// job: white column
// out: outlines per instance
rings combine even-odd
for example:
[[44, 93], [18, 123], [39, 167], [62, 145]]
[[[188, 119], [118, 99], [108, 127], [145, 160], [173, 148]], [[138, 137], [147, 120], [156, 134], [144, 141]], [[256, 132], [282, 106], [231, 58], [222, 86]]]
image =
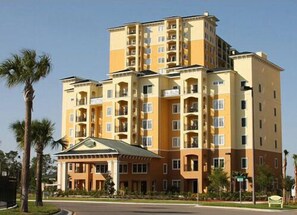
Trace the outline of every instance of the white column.
[[58, 169], [59, 167], [60, 166], [60, 172], [59, 169], [58, 170], [58, 174], [60, 178], [58, 178], [58, 184], [60, 185], [60, 189], [64, 191], [66, 190], [68, 181], [67, 167], [67, 163], [65, 162], [60, 162], [59, 161], [60, 165], [58, 164]]
[[57, 169], [57, 182], [58, 186], [57, 184], [57, 189], [61, 189], [61, 188], [62, 180], [61, 182], [62, 178], [62, 171], [61, 173], [62, 169], [61, 170], [62, 163], [60, 162], [58, 162]]
[[113, 163], [113, 179], [115, 186], [115, 190], [118, 191], [119, 189], [120, 178], [119, 177], [119, 162], [118, 160], [114, 160]]

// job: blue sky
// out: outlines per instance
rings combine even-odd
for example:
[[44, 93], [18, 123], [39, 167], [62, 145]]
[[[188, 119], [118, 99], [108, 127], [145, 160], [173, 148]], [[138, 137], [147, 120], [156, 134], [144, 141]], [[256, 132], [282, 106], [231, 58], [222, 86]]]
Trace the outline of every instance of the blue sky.
[[[62, 96], [61, 78], [74, 75], [97, 80], [105, 79], [107, 77], [109, 61], [108, 53], [109, 47], [109, 37], [108, 28], [134, 21], [142, 22], [161, 19], [170, 16], [185, 16], [202, 14], [207, 11], [219, 19], [217, 33], [239, 51], [263, 51], [267, 53], [270, 60], [285, 69], [282, 75], [282, 99], [283, 149], [287, 149], [290, 153], [288, 174], [293, 175], [293, 163], [290, 155], [297, 153], [296, 140], [294, 134], [297, 130], [296, 122], [297, 116], [297, 100], [293, 98], [297, 76], [295, 65], [297, 53], [296, 27], [297, 19], [297, 0], [251, 0], [247, 1], [233, 0], [152, 0], [148, 1], [142, 0], [111, 0], [107, 1], [65, 0], [45, 0], [41, 1], [35, 0], [0, 0], [0, 63], [23, 48], [36, 49], [39, 54], [47, 53], [52, 57], [53, 69], [50, 75], [35, 86], [36, 92], [34, 107], [33, 118], [38, 119], [46, 117], [56, 123], [56, 130], [55, 137], [59, 137], [61, 133], [61, 104]], [[24, 104], [22, 96], [22, 88], [6, 89], [4, 81], [0, 80], [0, 97], [1, 101], [0, 110], [0, 149], [5, 151], [16, 150], [16, 144], [12, 133], [8, 128], [10, 123], [16, 120], [22, 120], [24, 116]]]

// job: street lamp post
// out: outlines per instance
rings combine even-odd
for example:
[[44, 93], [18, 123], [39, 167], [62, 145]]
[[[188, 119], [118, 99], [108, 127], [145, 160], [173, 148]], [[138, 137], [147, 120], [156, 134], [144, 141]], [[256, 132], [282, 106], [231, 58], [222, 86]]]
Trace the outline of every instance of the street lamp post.
[[254, 120], [254, 103], [253, 88], [249, 86], [242, 86], [241, 89], [241, 91], [251, 91], [252, 103], [252, 131], [253, 135], [252, 142], [252, 161], [253, 165], [252, 172], [252, 201], [255, 206], [256, 202], [255, 185], [255, 137]]

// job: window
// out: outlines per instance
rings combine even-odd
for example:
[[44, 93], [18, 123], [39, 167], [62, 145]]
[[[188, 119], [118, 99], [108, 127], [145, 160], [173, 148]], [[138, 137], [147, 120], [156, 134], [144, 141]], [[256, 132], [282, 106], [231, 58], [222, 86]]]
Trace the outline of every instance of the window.
[[241, 108], [242, 110], [246, 109], [246, 100], [241, 100]]
[[112, 98], [113, 91], [111, 90], [107, 90], [107, 98]]
[[152, 120], [142, 120], [142, 128], [145, 130], [151, 130], [152, 128]]
[[224, 168], [224, 158], [214, 158], [213, 160], [213, 164], [214, 168]]
[[163, 36], [159, 36], [158, 38], [158, 42], [164, 42], [165, 41], [165, 37]]
[[158, 27], [158, 31], [161, 32], [164, 30], [164, 25], [159, 25]]
[[142, 145], [145, 147], [151, 147], [152, 145], [152, 137], [150, 136], [146, 136], [142, 137]]
[[222, 99], [218, 99], [220, 100], [214, 100], [213, 102], [213, 106], [214, 110], [223, 110], [224, 108], [224, 100]]
[[73, 169], [73, 164], [71, 163], [69, 163], [68, 167], [68, 171], [72, 171]]
[[[144, 43], [149, 44], [151, 43], [151, 38], [145, 38], [144, 41]], [[134, 43], [135, 45], [135, 42]]]
[[69, 121], [72, 122], [74, 121], [74, 114], [70, 114]]
[[174, 104], [172, 104], [172, 112], [173, 114], [177, 114], [180, 113], [180, 104], [178, 103]]
[[262, 111], [262, 103], [259, 103], [259, 111]]
[[119, 173], [123, 174], [127, 174], [128, 172], [128, 164], [120, 164], [119, 167]]
[[179, 192], [180, 189], [180, 187], [181, 181], [179, 180], [172, 180], [172, 187], [176, 188]]
[[173, 120], [172, 123], [172, 130], [179, 130], [180, 128], [180, 120]]
[[167, 174], [168, 172], [168, 167], [167, 163], [163, 163], [163, 174]]
[[150, 85], [144, 85], [143, 88], [143, 94], [151, 94], [152, 92], [152, 87], [154, 86]]
[[274, 161], [274, 166], [277, 170], [278, 166], [278, 158], [275, 158]]
[[262, 166], [263, 164], [263, 156], [259, 156], [259, 165]]
[[248, 167], [248, 159], [246, 158], [241, 158], [241, 168], [243, 169], [247, 169]]
[[180, 146], [180, 137], [173, 137], [172, 140], [172, 147], [175, 148], [179, 148]]
[[146, 113], [152, 113], [153, 107], [152, 103], [143, 103], [143, 112]]
[[278, 145], [277, 140], [275, 140], [275, 149], [277, 149]]
[[168, 181], [167, 180], [163, 180], [163, 190], [166, 191], [168, 186]]
[[106, 123], [106, 132], [111, 132], [112, 131], [112, 127], [111, 123]]
[[160, 64], [165, 62], [165, 58], [161, 57], [162, 58], [158, 58], [158, 63]]
[[259, 143], [261, 147], [263, 144], [263, 140], [261, 136], [259, 139]]
[[274, 132], [277, 132], [277, 124], [274, 124]]
[[244, 80], [243, 82], [242, 80], [240, 85], [241, 87], [246, 86], [247, 81]]
[[273, 94], [274, 99], [276, 99], [276, 89], [275, 91], [274, 89]]
[[164, 51], [164, 47], [158, 47], [158, 53], [163, 53]]
[[214, 86], [219, 85], [223, 85], [224, 83], [224, 81], [222, 80], [215, 80], [217, 81], [213, 81], [213, 85], [216, 85]]
[[112, 107], [107, 107], [106, 111], [106, 115], [109, 116], [113, 115], [112, 114]]
[[215, 128], [219, 128], [224, 127], [224, 117], [214, 117], [214, 126]]
[[214, 135], [214, 145], [224, 145], [224, 135], [222, 134], [217, 134], [219, 135]]
[[262, 91], [262, 87], [260, 83], [258, 86], [258, 90], [260, 94]]
[[241, 125], [242, 127], [246, 127], [246, 118], [241, 118]]
[[180, 168], [180, 159], [173, 159], [172, 162], [172, 170], [179, 170]]
[[241, 138], [242, 145], [246, 145], [247, 143], [247, 136], [246, 135], [242, 135]]
[[74, 137], [74, 130], [73, 129], [69, 129], [69, 135], [70, 137]]
[[262, 129], [262, 120], [259, 120], [259, 128]]
[[146, 27], [145, 29], [145, 33], [150, 33], [151, 31], [151, 27]]
[[146, 54], [150, 54], [151, 52], [151, 48], [146, 48], [145, 51]]
[[107, 173], [108, 171], [108, 165], [106, 164], [97, 164], [96, 167], [96, 173]]
[[274, 116], [276, 116], [277, 115], [276, 108], [274, 108]]
[[147, 173], [147, 164], [133, 164], [132, 169], [132, 173]]
[[151, 63], [151, 59], [145, 59], [145, 64], [150, 65]]

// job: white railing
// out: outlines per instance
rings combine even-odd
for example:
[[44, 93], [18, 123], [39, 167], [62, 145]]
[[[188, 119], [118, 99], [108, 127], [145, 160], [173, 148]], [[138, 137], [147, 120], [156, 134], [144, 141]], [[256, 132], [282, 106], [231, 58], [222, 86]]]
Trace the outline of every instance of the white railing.
[[92, 105], [98, 104], [102, 104], [103, 102], [103, 98], [101, 97], [97, 97], [99, 98], [91, 98], [90, 103]]
[[164, 90], [163, 93], [163, 97], [178, 96], [180, 94], [180, 90], [178, 89], [172, 89], [168, 90]]

